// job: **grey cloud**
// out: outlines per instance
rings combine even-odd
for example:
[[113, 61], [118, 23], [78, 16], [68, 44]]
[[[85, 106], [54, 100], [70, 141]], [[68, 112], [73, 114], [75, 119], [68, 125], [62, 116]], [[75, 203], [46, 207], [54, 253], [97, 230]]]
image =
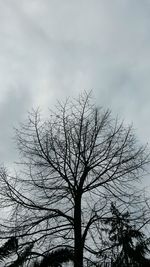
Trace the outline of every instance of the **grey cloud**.
[[1, 127], [0, 136], [0, 159], [1, 163], [5, 163], [5, 165], [10, 165], [16, 160], [17, 156], [16, 145], [14, 141], [14, 127], [18, 127], [19, 123], [23, 121], [25, 118], [24, 114], [25, 115], [31, 106], [32, 100], [29, 91], [25, 90], [21, 92], [18, 90], [9, 90], [3, 102], [0, 106], [0, 123]]
[[[93, 89], [96, 100], [99, 105], [112, 108], [115, 114], [119, 113], [124, 118], [129, 122], [135, 123], [139, 137], [144, 142], [148, 140], [150, 135], [149, 116], [149, 101], [150, 95], [149, 91], [150, 79], [149, 71], [150, 67], [149, 59], [150, 49], [150, 18], [149, 14], [150, 10], [150, 6], [149, 1], [143, 0], [123, 1], [117, 0], [87, 1], [83, 0], [73, 1], [25, 0], [0, 1], [0, 97], [1, 113], [5, 122], [3, 125], [4, 133], [0, 135], [3, 144], [0, 157], [12, 159], [12, 151], [10, 158], [8, 150], [9, 138], [11, 139], [11, 121], [16, 122], [24, 117], [26, 113], [27, 107], [40, 105], [44, 108], [51, 106], [56, 99], [64, 98], [68, 95], [76, 95], [82, 90], [88, 90]], [[14, 115], [9, 116], [8, 110], [14, 110]], [[17, 91], [20, 95], [20, 100], [17, 100]], [[20, 88], [19, 91], [11, 88]], [[12, 93], [11, 97], [9, 94], [10, 90]], [[18, 110], [21, 115], [18, 117]]]

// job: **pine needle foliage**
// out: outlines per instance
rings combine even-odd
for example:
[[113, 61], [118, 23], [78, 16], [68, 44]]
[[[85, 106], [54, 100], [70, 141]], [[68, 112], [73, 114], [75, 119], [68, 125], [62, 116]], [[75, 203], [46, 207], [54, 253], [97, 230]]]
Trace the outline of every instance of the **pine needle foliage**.
[[13, 253], [17, 250], [18, 244], [18, 242], [16, 238], [14, 237], [10, 237], [0, 248], [0, 261], [2, 261], [6, 258], [7, 258]]
[[60, 264], [65, 263], [71, 261], [73, 261], [73, 251], [67, 248], [61, 248], [63, 249], [56, 250], [51, 252], [46, 255], [45, 256], [41, 262], [35, 262], [33, 266], [34, 267], [59, 267], [63, 266]]
[[146, 255], [149, 251], [150, 253], [149, 247], [150, 243], [150, 239], [145, 237], [145, 235], [138, 229], [133, 225], [131, 224], [129, 212], [126, 212], [122, 213], [117, 209], [113, 203], [112, 202], [111, 207], [112, 217], [111, 217], [105, 221], [105, 224], [109, 224], [111, 227], [109, 231], [109, 239], [111, 242], [114, 249], [112, 261], [112, 267], [139, 267], [150, 266], [150, 262], [147, 258], [146, 260]]
[[17, 259], [18, 260], [16, 260], [7, 267], [21, 267], [23, 266], [25, 262], [27, 262], [28, 259], [31, 255], [31, 251], [33, 247], [33, 244], [29, 244], [31, 245], [26, 246], [24, 250], [23, 249], [22, 253], [20, 253]]
[[35, 262], [33, 266], [34, 267], [59, 267], [63, 266], [61, 264], [66, 262], [73, 261], [73, 251], [67, 248], [61, 248], [63, 249], [59, 249], [51, 252], [46, 255], [45, 256], [41, 262]]

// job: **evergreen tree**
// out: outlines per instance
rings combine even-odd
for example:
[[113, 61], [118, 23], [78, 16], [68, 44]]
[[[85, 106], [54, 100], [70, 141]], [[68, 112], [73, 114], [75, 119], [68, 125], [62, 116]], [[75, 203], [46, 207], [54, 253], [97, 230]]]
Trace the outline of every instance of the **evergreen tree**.
[[109, 240], [111, 241], [112, 245], [112, 249], [113, 253], [112, 258], [112, 266], [115, 267], [129, 267], [133, 266], [138, 267], [145, 266], [149, 263], [150, 264], [149, 260], [145, 257], [147, 252], [149, 252], [149, 248], [148, 248], [150, 241], [150, 239], [146, 239], [145, 235], [133, 225], [131, 224], [131, 220], [129, 212], [126, 212], [122, 213], [116, 208], [114, 204], [112, 204], [111, 207], [112, 217], [108, 218], [105, 222], [105, 224], [109, 224], [111, 228], [110, 227], [109, 234]]

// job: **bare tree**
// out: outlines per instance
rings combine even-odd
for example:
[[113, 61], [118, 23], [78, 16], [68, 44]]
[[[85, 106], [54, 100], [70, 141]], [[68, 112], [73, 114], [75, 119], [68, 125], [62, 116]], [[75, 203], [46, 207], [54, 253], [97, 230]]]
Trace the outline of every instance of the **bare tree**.
[[131, 126], [126, 127], [116, 119], [113, 119], [110, 112], [97, 107], [92, 103], [90, 94], [84, 93], [76, 100], [68, 101], [64, 104], [59, 103], [56, 111], [51, 113], [48, 119], [43, 121], [38, 110], [30, 114], [27, 122], [22, 124], [16, 135], [21, 158], [20, 168], [21, 172], [15, 176], [8, 175], [4, 169], [1, 170], [1, 206], [11, 207], [11, 222], [9, 225], [11, 232], [15, 231], [20, 238], [22, 238], [22, 242], [34, 242], [34, 247], [37, 252], [40, 247], [40, 253], [36, 255], [38, 256], [56, 249], [63, 247], [69, 248], [74, 250], [74, 267], [83, 267], [83, 261], [92, 259], [92, 254], [96, 255], [102, 246], [102, 239], [101, 222], [109, 213], [109, 208], [112, 201], [125, 204], [129, 208], [137, 202], [137, 195], [133, 191], [133, 184], [140, 179], [145, 172], [146, 165], [149, 161], [149, 156], [145, 147], [138, 145]]

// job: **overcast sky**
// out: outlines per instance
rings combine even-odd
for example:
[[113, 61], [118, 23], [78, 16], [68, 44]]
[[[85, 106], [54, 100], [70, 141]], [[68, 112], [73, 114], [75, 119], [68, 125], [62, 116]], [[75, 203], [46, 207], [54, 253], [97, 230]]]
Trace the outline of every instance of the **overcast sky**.
[[144, 0], [74, 0], [0, 0], [0, 126], [0, 161], [7, 165], [11, 165], [16, 158], [16, 153], [13, 141], [13, 127], [23, 120], [31, 108], [39, 106], [45, 110], [52, 107], [56, 100], [64, 98], [69, 95], [76, 96], [83, 90], [87, 90], [93, 89], [93, 93], [98, 105], [111, 108], [114, 114], [119, 114], [120, 117], [133, 124], [139, 139], [144, 143], [150, 142], [150, 0]]

